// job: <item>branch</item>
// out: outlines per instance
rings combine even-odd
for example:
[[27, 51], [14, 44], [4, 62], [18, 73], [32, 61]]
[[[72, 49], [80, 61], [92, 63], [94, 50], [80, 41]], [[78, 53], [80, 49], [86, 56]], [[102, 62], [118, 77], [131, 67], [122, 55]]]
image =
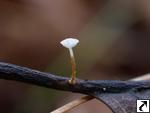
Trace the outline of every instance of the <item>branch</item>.
[[[42, 72], [24, 67], [19, 66], [11, 64], [5, 63], [0, 62], [0, 79], [2, 79], [13, 80], [36, 85], [50, 88], [67, 91], [70, 91], [78, 93], [86, 94], [91, 95], [92, 92], [100, 91], [103, 93], [117, 93], [124, 92], [129, 90], [133, 90], [135, 88], [141, 88], [150, 87], [150, 86], [146, 86], [150, 84], [150, 82], [148, 81], [141, 82], [135, 81], [136, 82], [130, 81], [123, 81], [105, 80], [85, 80], [77, 79], [77, 80], [76, 84], [73, 85], [68, 82], [70, 78], [58, 76], [47, 73]], [[106, 89], [108, 90], [105, 90]]]
[[[150, 81], [136, 81], [140, 79], [135, 79], [135, 81], [123, 81], [105, 80], [85, 80], [77, 79], [77, 80], [76, 84], [71, 84], [67, 81], [69, 81], [69, 78], [65, 77], [62, 77], [54, 75], [47, 73], [42, 72], [24, 67], [19, 66], [7, 63], [0, 62], [0, 79], [13, 80], [36, 85], [46, 87], [60, 90], [71, 91], [73, 92], [85, 94], [92, 95], [93, 92], [109, 93], [118, 93], [125, 92], [130, 90], [141, 89], [141, 88], [145, 89], [150, 89]], [[84, 98], [88, 98], [91, 99], [91, 97], [84, 97], [82, 103], [87, 101], [84, 101]], [[147, 78], [147, 76], [145, 76], [141, 79]], [[106, 89], [108, 90], [105, 90]]]

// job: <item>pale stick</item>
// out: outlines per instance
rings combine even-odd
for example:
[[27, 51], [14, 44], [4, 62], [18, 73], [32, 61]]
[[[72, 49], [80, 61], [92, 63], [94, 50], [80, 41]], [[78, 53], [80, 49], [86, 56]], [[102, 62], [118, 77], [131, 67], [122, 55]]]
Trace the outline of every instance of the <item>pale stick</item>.
[[88, 96], [84, 96], [71, 102], [55, 110], [49, 113], [64, 113], [79, 105], [88, 101], [94, 98], [89, 96]]

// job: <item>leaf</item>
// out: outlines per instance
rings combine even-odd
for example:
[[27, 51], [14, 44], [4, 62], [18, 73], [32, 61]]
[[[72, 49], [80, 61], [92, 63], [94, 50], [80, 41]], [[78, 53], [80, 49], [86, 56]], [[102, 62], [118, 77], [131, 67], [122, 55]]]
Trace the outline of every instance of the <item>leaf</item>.
[[[136, 100], [139, 99], [150, 99], [150, 88], [146, 87], [142, 87], [144, 88], [133, 88], [132, 90], [128, 90], [124, 92], [118, 93], [111, 93], [105, 92], [107, 93], [101, 93], [101, 91], [98, 91], [92, 93], [94, 94], [91, 94], [99, 100], [105, 103], [113, 112], [114, 113], [136, 113]], [[106, 88], [105, 90], [107, 90]]]

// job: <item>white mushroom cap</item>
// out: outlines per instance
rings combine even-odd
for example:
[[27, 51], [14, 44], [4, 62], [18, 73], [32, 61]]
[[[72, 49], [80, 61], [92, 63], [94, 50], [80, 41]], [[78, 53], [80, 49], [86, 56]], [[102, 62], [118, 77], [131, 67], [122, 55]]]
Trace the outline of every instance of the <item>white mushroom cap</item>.
[[69, 49], [70, 49], [76, 46], [79, 42], [79, 40], [77, 39], [71, 38], [67, 38], [63, 40], [60, 42], [64, 47], [65, 47]]

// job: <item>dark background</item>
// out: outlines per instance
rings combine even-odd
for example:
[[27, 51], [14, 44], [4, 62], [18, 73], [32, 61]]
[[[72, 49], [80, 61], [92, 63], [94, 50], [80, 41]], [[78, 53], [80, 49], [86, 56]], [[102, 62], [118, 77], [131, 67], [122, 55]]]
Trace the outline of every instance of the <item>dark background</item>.
[[[150, 67], [150, 50], [149, 52], [150, 44], [150, 1], [146, 0], [116, 0], [114, 1], [108, 0], [37, 0], [0, 0], [0, 61], [12, 63], [19, 65], [24, 66], [62, 76], [70, 76], [71, 70], [69, 55], [67, 50], [60, 45], [60, 41], [68, 37], [74, 37], [79, 39], [80, 41], [79, 45], [75, 48], [75, 55], [77, 63], [78, 73], [78, 77], [84, 79], [112, 79], [125, 80], [137, 76], [149, 73]], [[47, 113], [63, 105], [72, 100], [81, 96], [81, 95], [44, 88], [29, 85], [12, 81], [0, 80], [0, 113]], [[87, 113], [97, 113], [101, 112], [106, 113], [112, 113], [106, 106], [95, 99], [72, 110], [68, 113], [80, 113], [78, 112]]]

